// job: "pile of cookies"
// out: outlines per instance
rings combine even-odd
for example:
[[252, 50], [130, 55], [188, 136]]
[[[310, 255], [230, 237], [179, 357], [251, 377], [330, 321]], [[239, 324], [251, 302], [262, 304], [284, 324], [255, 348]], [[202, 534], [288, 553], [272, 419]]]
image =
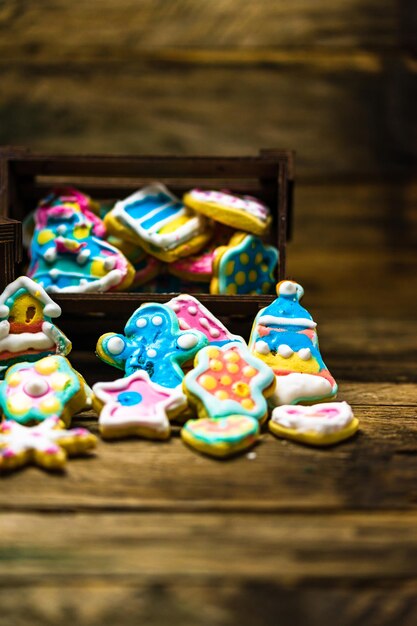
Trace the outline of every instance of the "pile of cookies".
[[30, 260], [27, 274], [42, 286], [48, 292], [73, 292], [82, 293], [126, 290], [163, 293], [176, 292], [223, 294], [272, 294], [278, 260], [277, 248], [265, 243], [271, 224], [270, 209], [259, 200], [248, 196], [238, 196], [226, 191], [189, 190], [180, 201], [162, 183], [152, 183], [113, 205], [100, 205], [85, 194], [73, 188], [57, 188], [41, 201], [35, 211], [24, 221], [24, 236]]
[[123, 333], [109, 332], [98, 338], [96, 352], [100, 359], [124, 373], [112, 382], [94, 384], [91, 393], [82, 376], [73, 369], [67, 359], [71, 344], [52, 322], [62, 312], [42, 287], [27, 277], [21, 277], [8, 286], [0, 298], [0, 365], [3, 379], [0, 383], [0, 412], [5, 420], [0, 426], [0, 468], [10, 469], [31, 461], [47, 467], [62, 467], [66, 451], [79, 454], [94, 446], [95, 438], [83, 429], [65, 430], [73, 414], [92, 405], [98, 414], [99, 431], [104, 439], [135, 437], [159, 440], [171, 437], [171, 423], [181, 424], [181, 437], [188, 446], [212, 457], [228, 457], [247, 450], [256, 443], [269, 416], [268, 428], [274, 435], [320, 446], [333, 444], [354, 435], [359, 425], [347, 402], [334, 402], [338, 385], [325, 365], [319, 350], [316, 324], [309, 312], [299, 304], [304, 291], [299, 284], [288, 280], [278, 282], [276, 300], [259, 312], [254, 321], [249, 342], [231, 332], [192, 294], [180, 294], [163, 304], [149, 302], [140, 306], [127, 321]]

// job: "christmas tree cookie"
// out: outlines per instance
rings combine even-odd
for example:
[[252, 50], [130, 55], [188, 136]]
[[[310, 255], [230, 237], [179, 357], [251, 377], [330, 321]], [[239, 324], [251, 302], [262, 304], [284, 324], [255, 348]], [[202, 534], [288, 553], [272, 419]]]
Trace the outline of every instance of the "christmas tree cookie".
[[270, 305], [259, 312], [254, 321], [249, 344], [252, 353], [271, 367], [276, 375], [276, 389], [269, 401], [273, 406], [303, 402], [309, 403], [327, 399], [334, 398], [337, 392], [337, 385], [326, 366], [320, 353], [316, 328], [316, 324], [306, 309], [299, 304], [304, 292], [303, 288], [295, 282], [286, 280], [277, 284], [278, 298]]

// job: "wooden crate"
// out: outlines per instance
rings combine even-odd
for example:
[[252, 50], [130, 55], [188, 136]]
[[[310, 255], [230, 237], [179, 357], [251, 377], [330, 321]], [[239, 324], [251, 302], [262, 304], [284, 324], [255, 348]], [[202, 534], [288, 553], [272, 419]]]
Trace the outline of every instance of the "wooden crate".
[[[145, 184], [155, 180], [162, 181], [179, 196], [191, 187], [210, 188], [227, 188], [238, 193], [248, 193], [265, 201], [272, 208], [273, 218], [270, 240], [279, 250], [280, 264], [277, 279], [285, 277], [286, 245], [290, 232], [294, 174], [294, 154], [289, 150], [261, 150], [258, 156], [244, 157], [206, 157], [79, 155], [59, 155], [37, 154], [20, 147], [2, 147], [0, 151], [0, 217], [0, 249], [7, 260], [0, 266], [0, 280], [3, 285], [13, 278], [13, 258], [16, 275], [22, 269], [17, 264], [21, 254], [21, 238], [17, 230], [20, 223], [52, 186], [59, 184], [74, 185], [98, 200], [107, 201], [123, 198]], [[64, 308], [63, 329], [73, 337], [75, 333], [84, 338], [82, 345], [88, 347], [90, 335], [95, 340], [99, 333], [111, 330], [121, 330], [129, 315], [142, 303], [148, 301], [165, 302], [168, 296], [143, 293], [113, 293], [100, 294], [62, 294], [53, 298]], [[271, 301], [271, 296], [214, 296], [206, 294], [197, 297], [219, 317], [234, 317], [234, 331], [245, 329], [260, 307]], [[2, 243], [2, 230], [9, 233], [7, 242]]]

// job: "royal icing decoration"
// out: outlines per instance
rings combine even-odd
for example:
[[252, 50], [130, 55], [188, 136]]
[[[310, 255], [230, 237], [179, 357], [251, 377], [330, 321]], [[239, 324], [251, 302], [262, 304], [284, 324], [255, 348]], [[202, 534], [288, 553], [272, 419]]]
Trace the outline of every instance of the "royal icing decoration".
[[261, 359], [271, 367], [277, 376], [277, 387], [270, 402], [274, 405], [295, 403], [305, 401], [319, 400], [336, 396], [337, 384], [326, 367], [319, 351], [316, 324], [311, 315], [298, 303], [304, 293], [301, 286], [291, 281], [283, 281], [277, 285], [278, 298], [270, 305], [259, 312], [255, 319], [250, 338], [249, 346], [254, 355]]
[[13, 421], [5, 421], [0, 424], [0, 470], [8, 470], [30, 464], [35, 464], [47, 469], [60, 469], [65, 465], [67, 454], [73, 456], [83, 454], [96, 446], [96, 437], [84, 428], [77, 428], [69, 430], [64, 429], [58, 417], [54, 416], [49, 418], [37, 426], [31, 427], [25, 427]]
[[193, 358], [200, 348], [207, 345], [207, 339], [203, 334], [193, 329], [185, 331], [180, 330], [178, 321], [174, 312], [167, 305], [152, 303], [147, 303], [138, 308], [127, 322], [124, 330], [125, 334], [108, 333], [99, 338], [97, 345], [97, 355], [106, 362], [125, 371], [127, 375], [139, 370], [145, 370], [149, 375], [152, 381], [165, 387], [174, 388], [182, 382], [183, 374], [180, 365]]
[[67, 426], [73, 414], [86, 406], [86, 392], [83, 379], [73, 369], [65, 357], [55, 355], [43, 358], [33, 363], [25, 362], [13, 365], [6, 372], [4, 380], [0, 382], [0, 410], [8, 420], [12, 420], [25, 424], [42, 421], [53, 415], [59, 416]]
[[175, 313], [178, 319], [179, 325], [182, 330], [196, 329], [205, 335], [209, 343], [215, 345], [222, 345], [234, 341], [245, 343], [242, 337], [233, 334], [196, 298], [187, 294], [182, 294], [170, 300], [167, 304]]
[[112, 210], [105, 216], [105, 224], [110, 232], [115, 235], [139, 243], [151, 254], [165, 261], [169, 262], [186, 255], [190, 254], [203, 247], [210, 237], [211, 229], [209, 221], [186, 207], [163, 184], [155, 183], [136, 192], [124, 200], [117, 202]]
[[277, 407], [273, 410], [269, 426], [271, 431], [278, 436], [286, 437], [318, 445], [326, 445], [346, 438], [356, 432], [359, 422], [354, 416], [351, 408], [347, 402], [318, 403], [311, 406], [298, 406], [286, 405]]
[[183, 411], [187, 405], [186, 399], [180, 388], [171, 389], [152, 383], [146, 371], [138, 371], [128, 376], [109, 383], [96, 383], [93, 388], [95, 398], [95, 405], [99, 404], [98, 409], [100, 413], [99, 422], [100, 432], [104, 438], [116, 438], [134, 435], [157, 439], [167, 439], [170, 435], [170, 425], [169, 420]]
[[258, 235], [264, 234], [268, 228], [271, 221], [271, 216], [269, 208], [264, 204], [255, 198], [247, 195], [242, 196], [238, 196], [226, 191], [222, 191], [193, 189], [185, 195], [183, 199], [185, 204], [193, 209], [211, 217], [222, 223], [232, 227], [242, 229]]
[[56, 205], [40, 206], [35, 213], [36, 225], [30, 251], [31, 261], [27, 273], [49, 292], [99, 292], [127, 288], [133, 280], [134, 269], [121, 252], [111, 245], [95, 236], [93, 231], [102, 230], [98, 228], [99, 217], [94, 216], [95, 222], [88, 219], [78, 205], [69, 203]]
[[187, 444], [201, 452], [216, 457], [227, 457], [247, 449], [253, 445], [257, 440], [259, 436], [259, 423], [256, 419], [242, 415], [231, 415], [227, 417], [216, 419], [207, 418], [195, 420], [189, 420], [184, 426], [181, 431], [181, 437]]
[[100, 206], [95, 202], [89, 196], [74, 188], [70, 187], [56, 187], [40, 202], [34, 215], [37, 229], [47, 228], [48, 216], [48, 209], [52, 207], [74, 208], [82, 212], [84, 216], [92, 225], [92, 231], [95, 236], [103, 238], [106, 233], [104, 225], [101, 219], [95, 214], [100, 212]]
[[231, 239], [228, 245], [217, 248], [213, 266], [213, 276], [210, 286], [210, 294], [266, 294], [270, 292], [275, 282], [274, 274], [278, 260], [278, 251], [272, 246], [267, 246], [257, 237], [243, 233], [236, 233]]
[[23, 360], [28, 361], [38, 359], [49, 354], [57, 354], [66, 355], [71, 351], [71, 343], [65, 335], [52, 323], [52, 319], [61, 316], [61, 308], [53, 301], [42, 287], [28, 277], [22, 276], [9, 284], [0, 296], [0, 365], [5, 366]]
[[271, 369], [260, 360], [253, 357], [244, 345], [235, 343], [230, 343], [220, 347], [210, 346], [203, 349], [197, 355], [195, 367], [186, 376], [183, 384], [184, 390], [190, 401], [195, 407], [200, 418], [208, 417], [213, 418], [225, 417], [232, 414], [245, 415], [263, 421], [267, 416], [267, 404], [265, 399], [273, 392], [275, 385], [275, 376]]

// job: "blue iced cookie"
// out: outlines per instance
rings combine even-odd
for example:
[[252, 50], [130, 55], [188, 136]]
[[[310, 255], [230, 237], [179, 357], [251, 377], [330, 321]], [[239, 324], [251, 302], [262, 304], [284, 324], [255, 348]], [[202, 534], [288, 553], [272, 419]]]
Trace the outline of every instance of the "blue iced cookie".
[[126, 376], [142, 369], [146, 371], [152, 381], [166, 387], [171, 388], [181, 384], [184, 375], [180, 366], [194, 357], [197, 352], [208, 343], [207, 338], [197, 330], [180, 331], [178, 320], [174, 312], [166, 305], [154, 303], [147, 303], [138, 308], [127, 322], [124, 330], [124, 334], [108, 333], [99, 338], [96, 349], [98, 356], [107, 363], [125, 371]]

